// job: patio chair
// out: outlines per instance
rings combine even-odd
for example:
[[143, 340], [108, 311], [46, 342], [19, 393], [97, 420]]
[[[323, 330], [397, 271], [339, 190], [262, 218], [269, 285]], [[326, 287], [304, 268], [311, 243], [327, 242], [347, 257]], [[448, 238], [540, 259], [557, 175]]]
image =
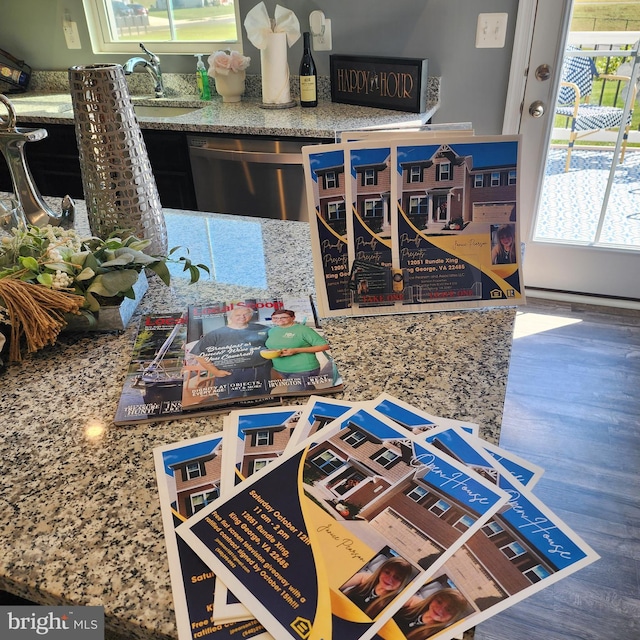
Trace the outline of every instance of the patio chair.
[[[556, 106], [556, 114], [568, 118], [570, 122], [570, 135], [567, 150], [565, 173], [570, 169], [571, 155], [576, 140], [601, 130], [619, 128], [623, 123], [623, 109], [615, 106], [603, 106], [589, 104], [594, 79], [621, 81], [630, 82], [630, 76], [603, 74], [598, 74], [593, 58], [567, 55], [563, 65], [562, 77], [558, 99]], [[624, 161], [630, 124], [632, 116], [632, 111], [625, 125], [620, 161]], [[636, 87], [633, 86], [632, 108], [636, 98]]]

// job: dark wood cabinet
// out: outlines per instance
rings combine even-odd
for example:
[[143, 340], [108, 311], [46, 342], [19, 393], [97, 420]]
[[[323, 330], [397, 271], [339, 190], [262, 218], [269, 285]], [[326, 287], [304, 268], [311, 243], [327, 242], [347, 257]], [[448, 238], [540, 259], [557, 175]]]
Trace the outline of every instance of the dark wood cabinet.
[[[47, 129], [48, 135], [44, 140], [25, 144], [25, 155], [37, 189], [44, 196], [62, 197], [67, 194], [77, 199], [84, 199], [79, 158], [74, 126], [69, 124], [30, 123], [24, 127]], [[190, 210], [197, 209], [185, 133], [176, 131], [146, 130], [142, 131], [161, 202], [163, 207]], [[12, 181], [4, 158], [0, 154], [0, 191], [13, 191]]]

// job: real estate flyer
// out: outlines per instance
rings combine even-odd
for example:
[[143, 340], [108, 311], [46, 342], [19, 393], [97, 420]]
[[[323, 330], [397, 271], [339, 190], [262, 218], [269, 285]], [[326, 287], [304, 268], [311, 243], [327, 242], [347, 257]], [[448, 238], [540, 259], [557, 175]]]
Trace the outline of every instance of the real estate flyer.
[[[442, 133], [416, 136], [412, 141], [390, 133], [386, 144], [383, 136], [332, 145], [331, 150], [318, 150], [317, 146], [303, 148], [309, 209], [316, 214], [312, 221], [312, 245], [320, 316], [381, 314], [519, 304], [525, 299], [521, 273], [522, 262], [519, 228], [519, 138], [515, 136], [480, 136]], [[344, 209], [336, 206], [337, 190], [349, 206]], [[345, 289], [345, 266], [349, 275]], [[346, 187], [337, 187], [342, 178]]]
[[216, 587], [216, 576], [211, 570], [175, 532], [175, 528], [219, 496], [221, 465], [222, 438], [219, 434], [189, 440], [154, 449], [154, 458], [167, 551], [178, 633], [180, 640], [197, 640], [203, 637], [212, 637], [218, 640], [226, 640], [239, 637], [267, 640], [271, 637], [256, 620], [237, 623], [217, 624], [212, 619], [214, 594]]
[[[295, 451], [275, 460], [233, 489], [232, 495], [214, 502], [176, 530], [274, 637], [280, 638], [338, 639], [372, 638], [402, 604], [453, 552], [495, 513], [508, 496], [489, 481], [426, 443], [422, 443], [379, 413], [356, 407], [300, 445]], [[392, 584], [383, 599], [369, 600], [370, 578], [393, 574]], [[428, 505], [416, 510], [417, 500], [428, 495]], [[447, 517], [441, 517], [446, 503]]]
[[[442, 426], [422, 432], [422, 437], [434, 446], [490, 479], [509, 494], [508, 504], [458, 549], [437, 573], [434, 583], [441, 585], [432, 593], [424, 589], [417, 593], [427, 604], [438, 594], [449, 599], [453, 611], [456, 601], [459, 605], [445, 624], [435, 625], [427, 637], [448, 640], [492, 616], [597, 560], [599, 556], [573, 531], [534, 496], [530, 490], [540, 476], [540, 468], [494, 446], [479, 446], [481, 441], [455, 427]], [[418, 424], [423, 418], [420, 411], [388, 396], [381, 402], [373, 403], [388, 416], [397, 416], [401, 422]], [[505, 462], [521, 477], [526, 479], [529, 486], [522, 484], [498, 460]], [[406, 617], [402, 609], [394, 618], [401, 628]]]

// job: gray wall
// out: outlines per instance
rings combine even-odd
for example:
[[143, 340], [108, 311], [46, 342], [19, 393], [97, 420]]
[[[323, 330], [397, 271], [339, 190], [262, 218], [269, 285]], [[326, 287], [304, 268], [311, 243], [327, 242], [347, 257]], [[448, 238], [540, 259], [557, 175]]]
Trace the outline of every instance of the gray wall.
[[[471, 121], [477, 133], [488, 134], [501, 133], [518, 0], [264, 0], [271, 16], [277, 3], [294, 10], [304, 31], [308, 29], [308, 14], [319, 8], [332, 20], [333, 48], [332, 53], [429, 58], [429, 76], [442, 76], [441, 108], [434, 122]], [[36, 70], [64, 70], [74, 65], [107, 62], [124, 63], [128, 55], [97, 55], [92, 52], [81, 0], [2, 0], [2, 18], [0, 22], [0, 47], [25, 60]], [[505, 12], [509, 15], [506, 47], [500, 49], [475, 49], [475, 36], [478, 13]], [[78, 26], [82, 50], [67, 50], [62, 27], [63, 10], [67, 8]], [[164, 56], [162, 60], [163, 72], [186, 73], [194, 70], [194, 56]], [[301, 38], [289, 51], [290, 73], [296, 74], [302, 50]], [[259, 51], [245, 39], [245, 53], [253, 58], [248, 73], [259, 74]], [[314, 52], [314, 58], [321, 75], [329, 75], [329, 52]], [[240, 0], [241, 20], [260, 0]]]

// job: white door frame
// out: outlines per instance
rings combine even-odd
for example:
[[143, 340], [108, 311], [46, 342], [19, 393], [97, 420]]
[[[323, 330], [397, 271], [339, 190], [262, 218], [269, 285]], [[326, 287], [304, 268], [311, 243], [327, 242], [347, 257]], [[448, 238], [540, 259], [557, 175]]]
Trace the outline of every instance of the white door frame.
[[[523, 139], [519, 178], [520, 187], [519, 212], [521, 239], [525, 244], [523, 279], [528, 296], [568, 300], [640, 309], [640, 302], [619, 299], [627, 297], [640, 299], [640, 295], [628, 293], [637, 290], [638, 280], [630, 286], [640, 258], [636, 252], [623, 252], [599, 248], [598, 255], [605, 266], [597, 270], [592, 281], [596, 295], [583, 295], [573, 287], [572, 273], [588, 273], [592, 269], [594, 248], [562, 245], [562, 259], [558, 259], [560, 246], [556, 244], [532, 241], [553, 121], [553, 115], [559, 82], [558, 66], [562, 61], [568, 35], [572, 0], [519, 0], [510, 74], [503, 126], [504, 134], [523, 133]], [[553, 43], [553, 28], [549, 28], [550, 40], [543, 49], [535, 46], [534, 35], [535, 22], [543, 13], [546, 25], [558, 25]], [[544, 116], [534, 119], [528, 114], [529, 105], [538, 99], [546, 106]], [[544, 81], [535, 80], [534, 72], [543, 63], [551, 66], [551, 79]], [[607, 271], [606, 265], [612, 265], [614, 258], [620, 265]], [[553, 21], [548, 19], [545, 10], [554, 13]]]

